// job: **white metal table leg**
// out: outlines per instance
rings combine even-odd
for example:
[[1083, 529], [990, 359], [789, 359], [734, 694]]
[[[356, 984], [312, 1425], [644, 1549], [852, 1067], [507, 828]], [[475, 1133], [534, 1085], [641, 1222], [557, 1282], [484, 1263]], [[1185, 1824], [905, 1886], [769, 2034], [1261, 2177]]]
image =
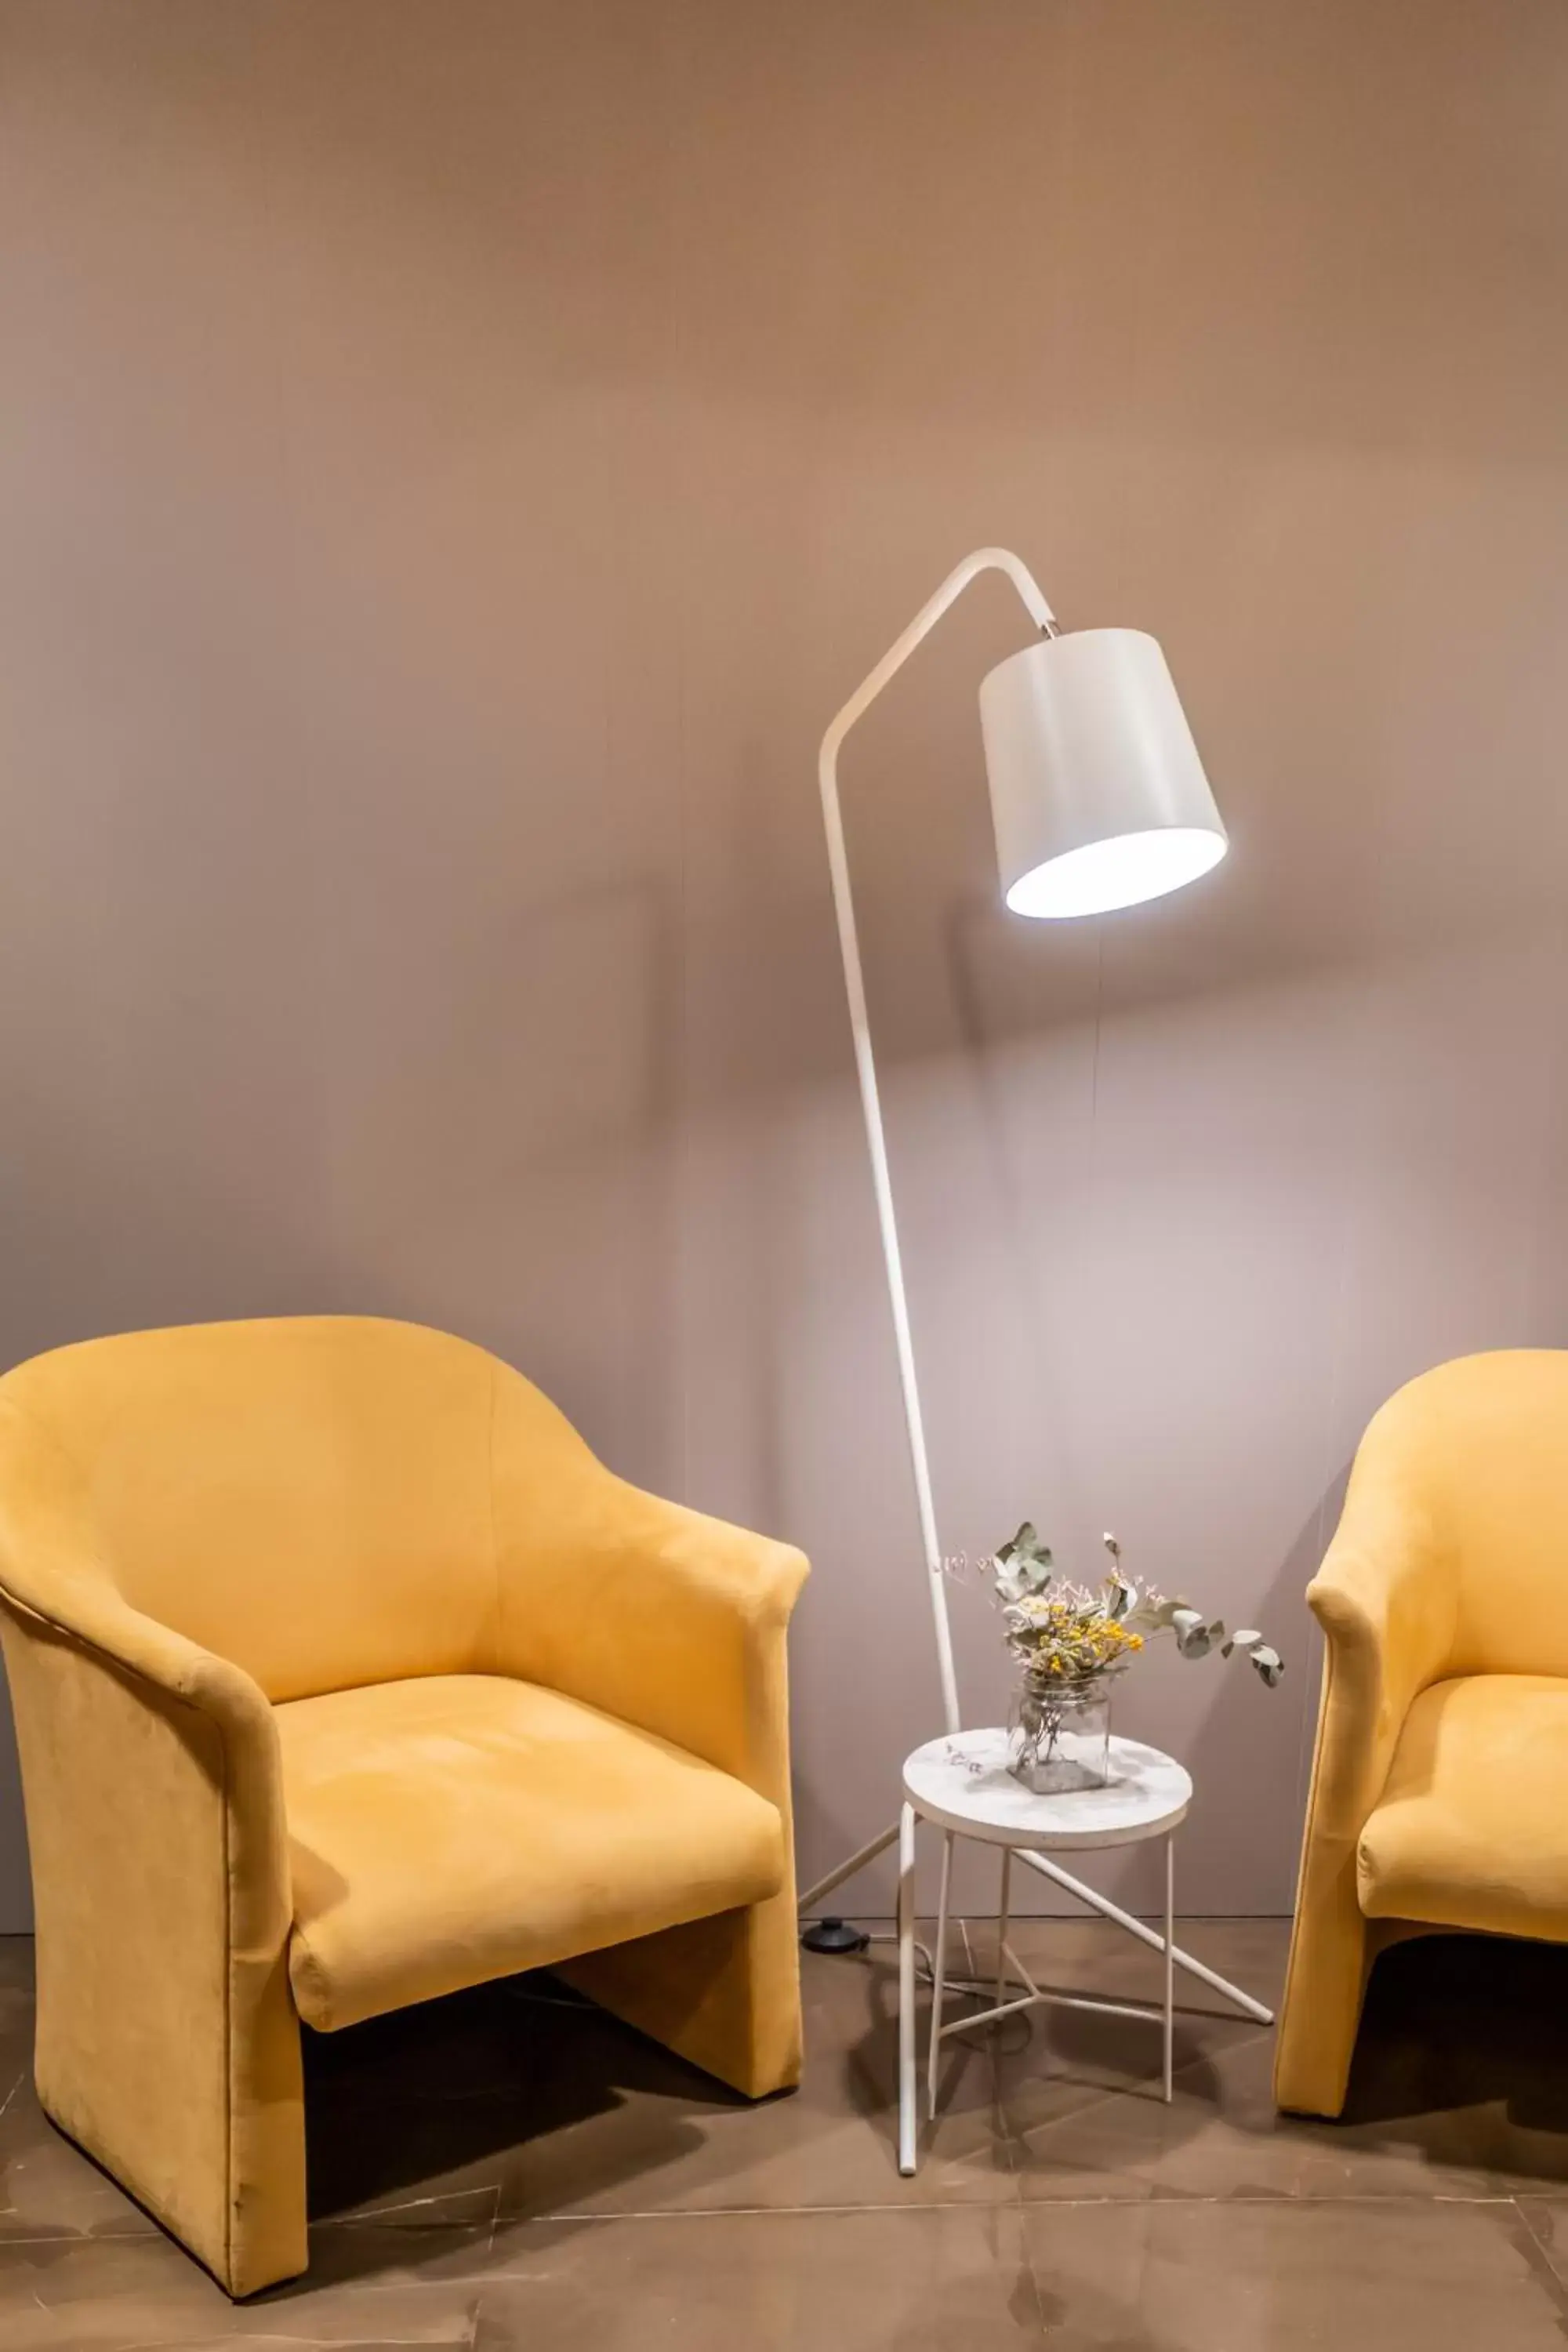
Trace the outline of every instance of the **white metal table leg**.
[[953, 1835], [950, 1831], [943, 1838], [937, 1931], [933, 1964], [933, 1975], [927, 2077], [927, 2113], [934, 2119], [936, 2105], [938, 2068], [945, 1982], [945, 1948], [947, 1933]]
[[[1150, 2069], [1142, 2095], [1174, 2104], [1176, 1971], [1193, 1974], [1260, 2022], [1271, 2022], [1270, 2011], [1175, 1942], [1175, 1833], [1190, 1810], [1192, 1779], [1176, 1760], [1134, 1741], [1110, 1741], [1116, 1769], [1105, 1780], [1097, 1811], [1074, 1810], [1079, 1801], [1026, 1791], [1005, 1778], [1007, 1742], [1005, 1732], [992, 1727], [929, 1741], [906, 1759], [900, 1891], [900, 2168], [914, 2171], [919, 2127], [912, 2035], [915, 1824], [926, 1821], [944, 1836], [925, 2090], [931, 2115], [935, 2116], [942, 2044], [951, 2037], [990, 2028], [1018, 2013], [1061, 2009], [1134, 2020], [1161, 2032], [1158, 2093]], [[1160, 1985], [1137, 2002], [1037, 1980], [1012, 1939], [1014, 1861], [1024, 1863], [1160, 1957]], [[1001, 1850], [994, 2001], [971, 2009], [971, 1998], [984, 2003], [988, 1988], [961, 1977], [959, 2014], [947, 2018], [949, 1979], [946, 1952], [954, 1840], [966, 1835]], [[1151, 1919], [1138, 1917], [1061, 1865], [1052, 1849], [1089, 1854], [1145, 1841], [1164, 1847], [1163, 1903]]]
[[917, 2136], [914, 1985], [915, 1811], [907, 1801], [902, 1809], [899, 1832], [900, 1868], [898, 1893], [899, 1980], [899, 2167], [900, 2174], [910, 2177], [915, 2172]]
[[[1058, 1865], [1049, 1855], [1037, 1850], [1020, 1847], [1016, 1850], [1024, 1862], [1074, 1895], [1102, 1916], [1112, 1919], [1153, 1949], [1163, 1949], [1169, 1939]], [[1171, 1948], [1173, 1963], [1209, 1986], [1258, 2022], [1268, 2025], [1274, 2021], [1273, 2011], [1181, 1948]]]
[[1174, 1838], [1168, 1833], [1165, 1842], [1165, 1877], [1163, 1992], [1163, 2098], [1168, 2105], [1173, 2099], [1173, 1990], [1174, 1972], [1173, 1921], [1174, 1910]]

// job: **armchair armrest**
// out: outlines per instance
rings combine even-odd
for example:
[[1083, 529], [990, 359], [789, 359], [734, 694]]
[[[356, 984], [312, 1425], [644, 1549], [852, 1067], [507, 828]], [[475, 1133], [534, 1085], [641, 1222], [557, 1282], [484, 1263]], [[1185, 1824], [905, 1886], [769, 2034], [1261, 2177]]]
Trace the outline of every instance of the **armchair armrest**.
[[47, 2112], [192, 2247], [233, 2293], [245, 2294], [304, 2267], [303, 2115], [298, 2031], [289, 2001], [286, 1958], [292, 1911], [278, 1736], [269, 1705], [249, 1675], [128, 1603], [96, 1555], [74, 1471], [51, 1439], [6, 1402], [0, 1402], [0, 1624], [22, 1765], [38, 1940], [37, 2089]]
[[1452, 1653], [1459, 1594], [1455, 1559], [1437, 1529], [1410, 1444], [1405, 1400], [1397, 1399], [1372, 1423], [1358, 1452], [1339, 1528], [1306, 1597], [1327, 1637], [1321, 1701], [1303, 1840], [1294, 1927], [1275, 2068], [1276, 2100], [1284, 2108], [1330, 2116], [1342, 2112], [1372, 1948], [1356, 1887], [1357, 1847], [1368, 1816], [1379, 1800], [1410, 1704], [1426, 1685], [1444, 1674]]
[[92, 1547], [72, 1465], [52, 1438], [13, 1404], [0, 1405], [0, 1600], [20, 1635], [62, 1638], [145, 1693], [205, 1718], [223, 1745], [226, 1786], [236, 1798], [244, 1795], [235, 1823], [243, 1843], [229, 1857], [236, 1893], [257, 1915], [246, 1924], [263, 1935], [279, 1927], [286, 1935], [291, 1912], [278, 1736], [270, 1705], [250, 1675], [130, 1604]]
[[1306, 1596], [1327, 1640], [1323, 1691], [1309, 1826], [1312, 1833], [1356, 1837], [1382, 1791], [1404, 1721], [1416, 1695], [1444, 1673], [1453, 1644], [1458, 1609], [1458, 1581], [1451, 1552], [1440, 1540], [1427, 1502], [1388, 1443], [1379, 1444], [1375, 1421], [1357, 1458], [1339, 1528]]
[[585, 1462], [552, 1491], [547, 1513], [509, 1489], [504, 1465], [497, 1462], [497, 1524], [500, 1593], [499, 1662], [502, 1669], [549, 1685], [679, 1745], [780, 1802], [787, 1752], [785, 1627], [808, 1569], [803, 1554], [790, 1547], [639, 1490], [605, 1470], [584, 1449]]
[[491, 1458], [498, 1585], [496, 1670], [547, 1685], [666, 1739], [744, 1781], [778, 1810], [782, 1833], [782, 1882], [772, 1895], [574, 1960], [568, 1979], [622, 2018], [752, 2097], [798, 2081], [801, 2034], [789, 1771], [786, 1626], [807, 1566], [798, 1550], [640, 1491], [606, 1471], [557, 1411], [520, 1378], [498, 1366]]
[[[9, 1562], [0, 1558], [0, 1610], [10, 1617], [19, 1637], [60, 1641], [110, 1673], [146, 1704], [188, 1709], [209, 1725], [222, 1752], [224, 1786], [232, 1814], [227, 1865], [234, 1905], [231, 1924], [237, 1941], [248, 1948], [286, 1937], [292, 1920], [279, 1741], [272, 1709], [258, 1685], [240, 1669], [128, 1605], [110, 1588], [84, 1579], [72, 1581], [68, 1606], [60, 1605], [64, 1579], [55, 1589], [53, 1608], [38, 1608], [23, 1597]], [[102, 1759], [104, 1769], [135, 1776], [135, 1756]]]

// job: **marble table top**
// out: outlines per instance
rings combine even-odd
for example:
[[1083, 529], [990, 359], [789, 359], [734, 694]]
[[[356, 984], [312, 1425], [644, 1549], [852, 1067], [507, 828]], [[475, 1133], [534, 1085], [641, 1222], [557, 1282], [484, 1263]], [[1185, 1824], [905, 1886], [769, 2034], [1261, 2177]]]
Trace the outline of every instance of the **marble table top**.
[[915, 1749], [903, 1765], [904, 1794], [922, 1816], [961, 1834], [1001, 1844], [1038, 1849], [1107, 1847], [1131, 1843], [1168, 1832], [1184, 1820], [1194, 1792], [1191, 1779], [1180, 1763], [1152, 1747], [1114, 1736], [1110, 1742], [1110, 1780], [1105, 1787], [1049, 1795], [1034, 1795], [1007, 1771], [1007, 1732], [998, 1727], [940, 1737]]

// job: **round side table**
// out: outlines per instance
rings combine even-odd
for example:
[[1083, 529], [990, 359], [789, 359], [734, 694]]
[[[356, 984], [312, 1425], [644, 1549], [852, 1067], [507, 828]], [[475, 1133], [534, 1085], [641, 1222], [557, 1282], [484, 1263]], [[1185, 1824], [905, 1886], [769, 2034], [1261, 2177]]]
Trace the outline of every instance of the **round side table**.
[[[915, 2043], [914, 1900], [915, 1827], [921, 1818], [944, 1831], [928, 2064], [928, 2107], [934, 2111], [938, 2058], [943, 2036], [1036, 2006], [1057, 2005], [1163, 2021], [1163, 2097], [1171, 2099], [1174, 1965], [1191, 1969], [1254, 2014], [1261, 2007], [1173, 1946], [1173, 1832], [1185, 1817], [1194, 1790], [1184, 1767], [1156, 1749], [1125, 1738], [1111, 1738], [1110, 1780], [1102, 1789], [1035, 1796], [1006, 1770], [1007, 1733], [990, 1728], [938, 1738], [914, 1751], [904, 1763], [899, 1891], [900, 2040], [900, 2171], [908, 2176], [916, 2170], [917, 2116]], [[1038, 1987], [1008, 1941], [1011, 1864], [1016, 1852], [1092, 1907], [1163, 1953], [1164, 1990], [1162, 2005], [1127, 2003]], [[943, 2023], [948, 1904], [953, 1837], [976, 1839], [1002, 1849], [998, 1973], [994, 2005]], [[1121, 1910], [1047, 1856], [1131, 1844], [1155, 1837], [1166, 1842], [1163, 1935]], [[1008, 1999], [1009, 1969], [1026, 1990]]]

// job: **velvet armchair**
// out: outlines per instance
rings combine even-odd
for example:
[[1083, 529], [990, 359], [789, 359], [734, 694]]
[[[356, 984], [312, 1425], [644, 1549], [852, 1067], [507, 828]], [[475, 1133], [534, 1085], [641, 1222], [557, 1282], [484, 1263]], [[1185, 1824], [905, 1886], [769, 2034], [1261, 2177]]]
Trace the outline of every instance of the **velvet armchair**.
[[329, 1318], [234, 1323], [127, 1335], [55, 1350], [0, 1380], [0, 1619], [21, 1758], [38, 1937], [36, 2077], [45, 2110], [239, 2296], [301, 2271], [308, 2262], [300, 2021], [323, 2032], [511, 1971], [548, 1964], [654, 2038], [753, 2097], [798, 2079], [800, 2021], [788, 1773], [784, 1630], [806, 1567], [797, 1551], [639, 1492], [613, 1475], [536, 1388], [477, 1346], [397, 1321]]
[[1568, 1942], [1568, 1351], [1517, 1350], [1478, 1355], [1446, 1364], [1405, 1386], [1373, 1419], [1357, 1454], [1338, 1531], [1307, 1597], [1326, 1637], [1323, 1689], [1274, 2084], [1280, 2107], [1333, 2117], [1342, 2112], [1367, 1974], [1380, 1947], [1415, 1931], [1448, 1928]]

